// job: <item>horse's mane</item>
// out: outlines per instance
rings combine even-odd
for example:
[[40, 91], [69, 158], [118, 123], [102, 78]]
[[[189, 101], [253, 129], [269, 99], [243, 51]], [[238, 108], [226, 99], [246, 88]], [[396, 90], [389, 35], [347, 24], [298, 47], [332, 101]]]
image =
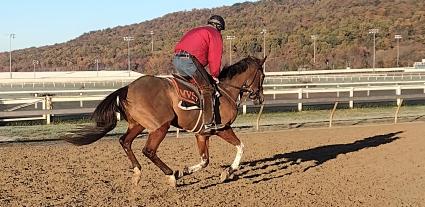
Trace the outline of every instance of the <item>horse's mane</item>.
[[248, 65], [254, 63], [258, 63], [260, 59], [250, 56], [247, 57], [234, 64], [229, 66], [225, 66], [220, 73], [218, 77], [219, 80], [228, 79], [230, 79], [236, 75], [244, 72], [248, 69]]

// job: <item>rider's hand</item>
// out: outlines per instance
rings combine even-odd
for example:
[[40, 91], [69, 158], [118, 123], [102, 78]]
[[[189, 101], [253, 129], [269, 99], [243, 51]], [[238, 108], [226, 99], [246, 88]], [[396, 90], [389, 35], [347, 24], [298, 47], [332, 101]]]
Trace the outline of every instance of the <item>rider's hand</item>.
[[213, 77], [213, 78], [217, 85], [219, 83], [219, 79], [215, 77]]

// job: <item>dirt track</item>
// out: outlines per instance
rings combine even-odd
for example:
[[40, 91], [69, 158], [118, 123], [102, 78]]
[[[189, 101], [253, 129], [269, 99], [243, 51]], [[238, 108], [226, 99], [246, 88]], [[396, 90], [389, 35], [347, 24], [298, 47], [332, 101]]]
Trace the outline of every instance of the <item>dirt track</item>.
[[[246, 146], [241, 169], [236, 172], [237, 178], [227, 183], [219, 183], [219, 176], [222, 170], [233, 161], [236, 149], [215, 136], [210, 142], [211, 162], [206, 169], [177, 181], [179, 186], [176, 190], [164, 184], [162, 173], [142, 155], [141, 149], [145, 139], [137, 139], [133, 146], [142, 165], [143, 178], [137, 188], [131, 185], [131, 173], [127, 159], [117, 140], [102, 140], [84, 147], [76, 147], [66, 143], [48, 144], [0, 144], [0, 163], [2, 171], [0, 175], [0, 206], [242, 206], [425, 206], [425, 123], [411, 123], [407, 124], [313, 129], [300, 129], [261, 133], [237, 133]], [[159, 156], [174, 169], [198, 163], [199, 159], [193, 138], [173, 138], [169, 137], [162, 144], [159, 150]]]

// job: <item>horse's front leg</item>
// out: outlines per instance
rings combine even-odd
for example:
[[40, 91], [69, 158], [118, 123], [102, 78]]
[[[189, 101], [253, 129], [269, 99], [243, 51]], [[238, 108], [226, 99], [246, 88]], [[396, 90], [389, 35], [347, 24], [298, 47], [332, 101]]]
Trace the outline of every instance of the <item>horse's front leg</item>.
[[233, 162], [230, 167], [225, 170], [225, 171], [221, 173], [220, 180], [221, 182], [225, 182], [227, 180], [232, 177], [233, 172], [239, 168], [240, 162], [243, 154], [243, 150], [244, 146], [243, 144], [235, 134], [232, 129], [233, 128], [229, 128], [227, 129], [222, 131], [218, 131], [217, 134], [219, 136], [229, 143], [235, 146], [237, 150], [235, 158]]
[[201, 159], [200, 163], [197, 164], [190, 167], [186, 167], [181, 171], [178, 173], [178, 177], [176, 178], [180, 178], [186, 175], [188, 175], [200, 170], [208, 166], [209, 162], [209, 154], [208, 150], [209, 146], [209, 136], [204, 135], [196, 134], [196, 139], [199, 152]]

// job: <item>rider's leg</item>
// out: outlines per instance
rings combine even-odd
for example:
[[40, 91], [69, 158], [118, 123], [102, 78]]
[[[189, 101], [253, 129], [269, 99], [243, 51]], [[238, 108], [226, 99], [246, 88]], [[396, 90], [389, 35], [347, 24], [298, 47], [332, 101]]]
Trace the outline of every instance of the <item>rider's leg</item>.
[[197, 70], [193, 75], [193, 78], [196, 82], [200, 90], [202, 97], [203, 118], [203, 122], [206, 128], [211, 128], [213, 124], [213, 95], [214, 90], [210, 83], [208, 81], [200, 71], [201, 70]]
[[194, 74], [192, 77], [194, 78], [200, 89], [202, 97], [203, 104], [202, 109], [203, 107], [203, 120], [205, 131], [203, 132], [208, 132], [211, 130], [215, 130], [225, 127], [221, 123], [219, 115], [219, 110], [215, 107], [216, 103], [216, 97], [214, 88], [208, 79], [208, 76], [204, 74], [198, 69]]
[[[214, 102], [213, 106], [214, 114], [214, 120], [216, 124], [217, 128], [223, 128], [224, 126], [221, 121], [220, 108], [220, 103], [219, 98], [220, 96], [216, 94], [215, 93], [213, 97]], [[216, 90], [217, 91], [218, 91], [217, 87]]]
[[192, 77], [192, 75], [197, 69], [196, 65], [195, 65], [190, 57], [183, 57], [175, 56], [172, 62], [176, 70], [177, 74], [178, 74], [183, 77]]

